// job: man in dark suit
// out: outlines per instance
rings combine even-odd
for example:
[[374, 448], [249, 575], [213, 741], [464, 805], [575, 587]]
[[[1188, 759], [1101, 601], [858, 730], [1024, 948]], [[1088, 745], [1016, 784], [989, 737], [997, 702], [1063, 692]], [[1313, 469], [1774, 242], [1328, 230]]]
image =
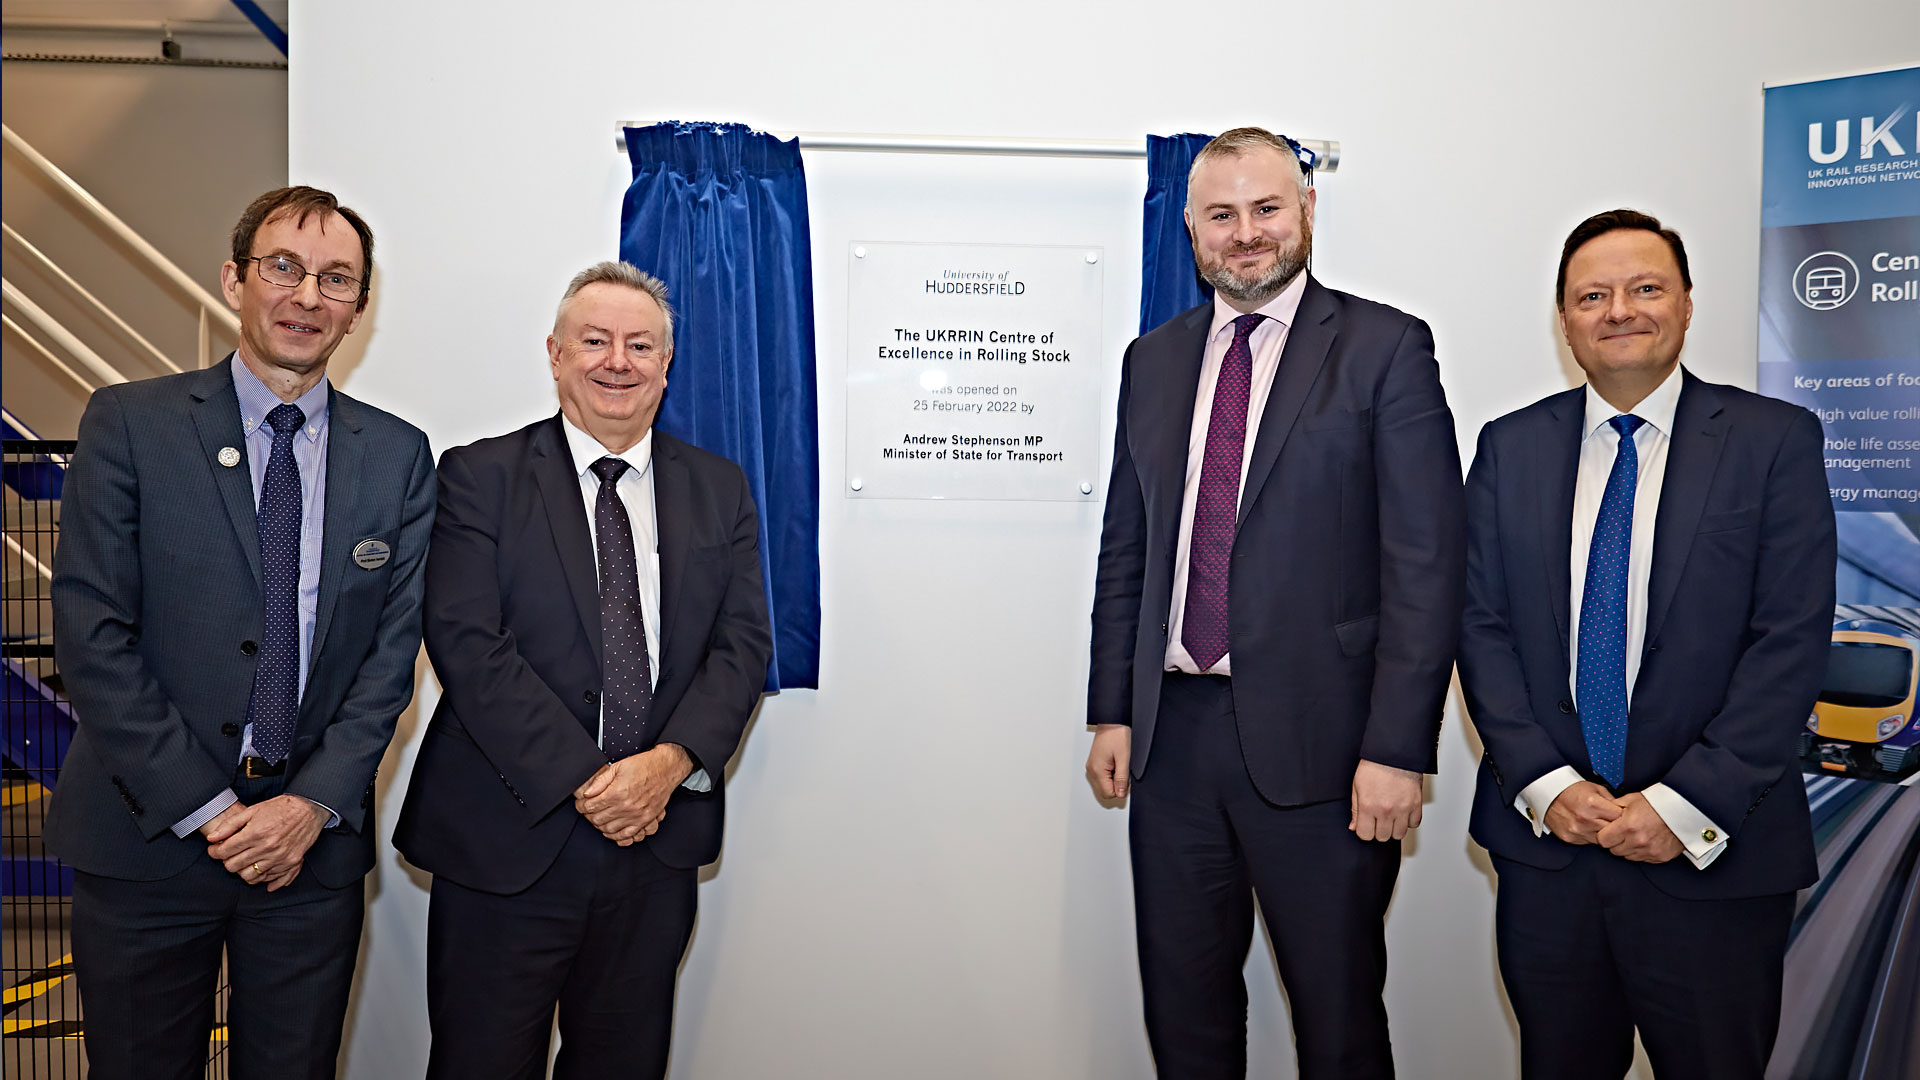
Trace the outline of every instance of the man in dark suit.
[[57, 652], [79, 725], [44, 825], [47, 844], [75, 869], [72, 940], [91, 1075], [99, 1080], [203, 1075], [223, 946], [227, 956], [230, 1067], [234, 1077], [332, 1077], [361, 929], [364, 876], [374, 863], [372, 778], [413, 687], [425, 551], [435, 496], [430, 449], [418, 429], [330, 388], [326, 362], [364, 312], [373, 241], [365, 223], [326, 192], [298, 186], [261, 195], [239, 220], [221, 282], [242, 323], [237, 352], [213, 368], [100, 389], [88, 403], [65, 488], [52, 594]]
[[432, 1045], [428, 1076], [463, 1079], [543, 1077], [556, 1002], [561, 1036], [556, 1077], [664, 1076], [677, 971], [694, 923], [697, 868], [719, 856], [723, 821], [723, 773], [762, 690], [772, 642], [757, 550], [757, 514], [744, 476], [737, 465], [652, 429], [673, 354], [672, 317], [663, 283], [625, 263], [605, 262], [580, 273], [568, 286], [547, 344], [561, 415], [445, 454], [427, 586], [425, 642], [445, 691], [423, 741], [394, 841], [409, 860], [435, 875], [429, 915], [428, 986]]
[[1382, 995], [1386, 965], [1383, 918], [1398, 871], [1401, 839], [1421, 820], [1422, 774], [1434, 769], [1438, 726], [1454, 653], [1464, 552], [1459, 457], [1427, 326], [1402, 312], [1323, 287], [1307, 273], [1315, 195], [1291, 144], [1258, 128], [1223, 133], [1195, 158], [1186, 212], [1197, 264], [1216, 296], [1134, 341], [1125, 359], [1092, 622], [1089, 722], [1097, 727], [1087, 769], [1105, 797], [1131, 795], [1130, 830], [1138, 945], [1149, 1037], [1161, 1075], [1184, 1078], [1244, 1076], [1246, 991], [1241, 972], [1259, 902], [1289, 996], [1302, 1077], [1390, 1077], [1393, 1067]]
[[1796, 891], [1816, 880], [1808, 804], [1795, 762], [1796, 742], [1825, 674], [1834, 602], [1835, 533], [1817, 418], [1802, 408], [1693, 378], [1678, 362], [1692, 310], [1690, 273], [1680, 237], [1647, 215], [1620, 209], [1588, 218], [1564, 242], [1557, 291], [1562, 331], [1589, 383], [1488, 423], [1468, 481], [1470, 572], [1459, 669], [1469, 708], [1485, 747], [1470, 828], [1498, 867], [1497, 936], [1501, 971], [1521, 1027], [1523, 1075], [1558, 1080], [1622, 1077], [1630, 1066], [1636, 1025], [1659, 1076], [1760, 1078], [1778, 1026], [1783, 960]]

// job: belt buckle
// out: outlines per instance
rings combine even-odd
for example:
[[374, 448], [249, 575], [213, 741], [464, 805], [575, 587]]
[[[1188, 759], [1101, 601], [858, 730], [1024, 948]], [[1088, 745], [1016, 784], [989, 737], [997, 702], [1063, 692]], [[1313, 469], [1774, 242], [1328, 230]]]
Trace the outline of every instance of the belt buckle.
[[258, 779], [283, 775], [285, 770], [285, 762], [270, 763], [261, 757], [249, 755], [241, 759], [241, 776], [246, 779]]

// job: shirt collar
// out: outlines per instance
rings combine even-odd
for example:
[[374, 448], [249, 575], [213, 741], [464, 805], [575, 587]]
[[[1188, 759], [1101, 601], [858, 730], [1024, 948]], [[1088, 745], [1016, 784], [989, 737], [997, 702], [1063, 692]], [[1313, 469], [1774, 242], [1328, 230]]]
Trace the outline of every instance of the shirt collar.
[[[1255, 312], [1282, 325], [1283, 329], [1288, 328], [1295, 319], [1303, 296], [1307, 273], [1303, 268], [1281, 292]], [[1208, 336], [1209, 340], [1220, 333], [1243, 313], [1232, 308], [1216, 291], [1213, 301], [1213, 316]]]
[[[250, 436], [261, 426], [272, 409], [284, 402], [257, 377], [236, 352], [230, 360], [244, 433]], [[320, 433], [325, 430], [330, 406], [330, 380], [324, 377], [292, 403], [301, 409], [306, 418], [301, 433], [311, 442], [317, 442]]]
[[563, 430], [578, 475], [585, 477], [592, 465], [602, 457], [613, 456], [626, 461], [635, 476], [644, 476], [650, 466], [652, 430], [651, 426], [640, 441], [623, 453], [616, 454], [603, 446], [598, 440], [575, 425], [562, 414]]
[[[1633, 408], [1632, 413], [1663, 434], [1671, 437], [1680, 392], [1683, 384], [1682, 365], [1676, 364], [1674, 369], [1662, 383]], [[1591, 437], [1601, 426], [1622, 412], [1606, 402], [1589, 382], [1585, 389], [1585, 421], [1582, 438]]]

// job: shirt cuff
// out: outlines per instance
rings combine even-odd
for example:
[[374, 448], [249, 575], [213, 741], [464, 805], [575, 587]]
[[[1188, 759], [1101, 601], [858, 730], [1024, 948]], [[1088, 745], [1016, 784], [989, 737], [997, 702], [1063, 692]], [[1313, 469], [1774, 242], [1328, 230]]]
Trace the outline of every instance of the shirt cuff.
[[1514, 802], [1514, 809], [1528, 819], [1536, 837], [1549, 835], [1545, 820], [1548, 810], [1556, 799], [1568, 788], [1583, 779], [1575, 768], [1564, 765], [1539, 778], [1524, 788]]
[[697, 793], [706, 793], [712, 789], [712, 781], [705, 769], [701, 768], [694, 771], [682, 782], [681, 787]]
[[1725, 849], [1728, 842], [1725, 832], [1676, 791], [1663, 783], [1655, 783], [1641, 792], [1657, 814], [1682, 843], [1686, 856], [1696, 869], [1706, 869]]
[[230, 806], [239, 801], [235, 792], [230, 787], [215, 796], [199, 809], [172, 826], [172, 832], [179, 838], [183, 839], [191, 835]]
[[329, 817], [327, 821], [321, 828], [325, 829], [331, 829], [339, 825], [341, 820], [338, 814], [329, 807], [305, 796], [294, 796], [302, 799], [319, 808], [327, 811]]

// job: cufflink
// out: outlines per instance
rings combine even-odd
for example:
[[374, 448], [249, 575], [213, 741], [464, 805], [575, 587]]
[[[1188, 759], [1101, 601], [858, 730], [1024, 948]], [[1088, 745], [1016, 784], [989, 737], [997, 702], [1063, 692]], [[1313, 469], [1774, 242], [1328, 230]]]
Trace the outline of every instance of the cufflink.
[[1716, 842], [1718, 838], [1717, 831], [1711, 828], [1703, 830], [1702, 835], [1702, 841], [1710, 844]]
[[1534, 809], [1529, 805], [1525, 810], [1525, 814], [1530, 821], [1535, 819], [1535, 814]]

